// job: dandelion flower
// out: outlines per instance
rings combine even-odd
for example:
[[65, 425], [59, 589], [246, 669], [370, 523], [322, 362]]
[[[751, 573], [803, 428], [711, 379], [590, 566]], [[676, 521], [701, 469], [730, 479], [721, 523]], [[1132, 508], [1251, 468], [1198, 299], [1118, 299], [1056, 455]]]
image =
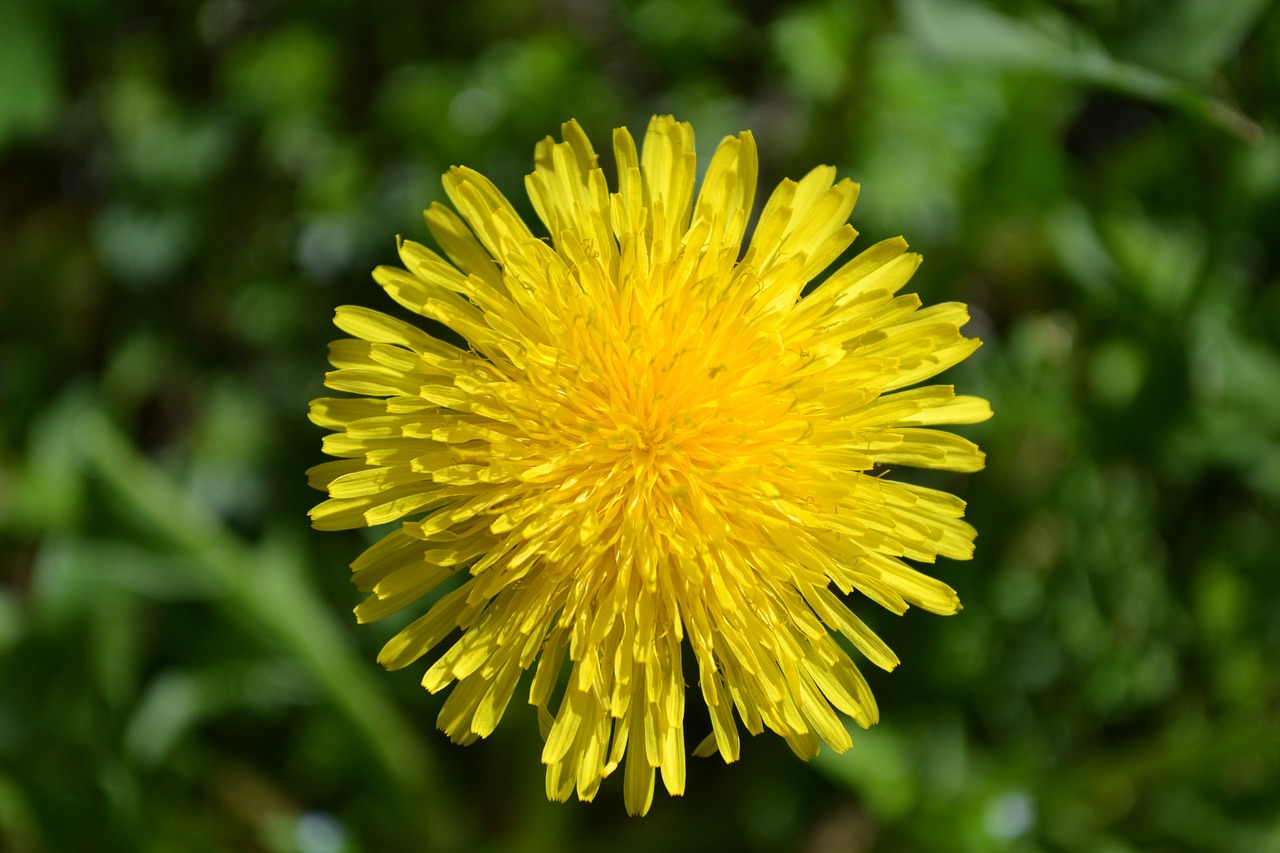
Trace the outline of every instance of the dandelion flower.
[[537, 145], [527, 193], [551, 239], [538, 237], [491, 182], [470, 168], [452, 168], [442, 181], [455, 210], [433, 204], [424, 217], [444, 256], [409, 240], [398, 243], [402, 267], [379, 266], [373, 278], [401, 305], [458, 333], [465, 350], [383, 313], [351, 305], [337, 309], [335, 324], [351, 337], [331, 344], [327, 387], [353, 397], [317, 399], [310, 410], [333, 460], [310, 469], [310, 482], [330, 495], [310, 513], [316, 528], [330, 531], [406, 520], [352, 563], [356, 587], [370, 593], [354, 610], [361, 623], [381, 619], [438, 591], [428, 608], [387, 643], [378, 660], [390, 670], [408, 666], [450, 639], [421, 682], [432, 693], [452, 686], [437, 723], [452, 740], [465, 744], [493, 733], [528, 669], [527, 695], [541, 722], [548, 797], [593, 799], [603, 779], [621, 767], [627, 811], [643, 814], [651, 807], [657, 769], [670, 795], [686, 787], [686, 663], [709, 712], [711, 732], [694, 753], [739, 757], [739, 722], [753, 735], [770, 728], [806, 760], [824, 743], [841, 752], [852, 744], [841, 713], [865, 728], [879, 718], [875, 701], [847, 648], [890, 670], [898, 658], [849, 608], [863, 596], [899, 614], [912, 605], [945, 615], [961, 607], [953, 589], [904, 562], [971, 558], [975, 531], [963, 520], [964, 502], [950, 494], [884, 478], [889, 465], [976, 472], [985, 460], [975, 444], [933, 426], [979, 422], [991, 415], [987, 401], [921, 382], [966, 358], [980, 343], [960, 334], [968, 313], [958, 302], [922, 308], [917, 295], [897, 295], [920, 262], [900, 237], [874, 245], [804, 292], [856, 237], [848, 223], [859, 186], [824, 166], [776, 188], [745, 245], [754, 202], [758, 152], [749, 131], [721, 141], [696, 195], [694, 137], [690, 125], [655, 116], [639, 152], [626, 128], [614, 132], [617, 187], [612, 192], [589, 141], [575, 121]]

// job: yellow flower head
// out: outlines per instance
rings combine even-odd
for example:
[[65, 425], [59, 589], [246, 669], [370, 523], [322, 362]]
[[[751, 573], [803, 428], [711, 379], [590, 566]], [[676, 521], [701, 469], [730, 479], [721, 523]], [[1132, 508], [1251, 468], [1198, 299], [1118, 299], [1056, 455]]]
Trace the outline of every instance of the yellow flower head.
[[911, 387], [966, 358], [980, 344], [959, 332], [969, 317], [962, 303], [922, 307], [916, 295], [896, 295], [920, 263], [901, 238], [884, 241], [859, 254], [802, 298], [806, 286], [850, 245], [857, 185], [824, 166], [773, 191], [744, 250], [755, 193], [758, 155], [750, 132], [722, 140], [695, 195], [694, 131], [669, 117], [652, 119], [640, 154], [626, 128], [614, 131], [617, 189], [611, 192], [591, 145], [575, 121], [537, 145], [527, 193], [552, 239], [536, 237], [490, 181], [466, 167], [450, 169], [443, 185], [458, 214], [433, 204], [425, 221], [447, 259], [412, 241], [399, 245], [403, 268], [379, 267], [373, 276], [400, 305], [451, 328], [469, 344], [463, 350], [378, 311], [339, 307], [335, 324], [353, 337], [332, 343], [327, 387], [356, 397], [317, 399], [310, 410], [335, 460], [310, 469], [311, 483], [331, 496], [310, 513], [317, 529], [346, 529], [410, 518], [353, 562], [355, 585], [370, 593], [354, 612], [365, 623], [415, 604], [441, 585], [448, 590], [385, 646], [378, 659], [389, 669], [405, 667], [452, 637], [422, 681], [432, 693], [453, 685], [437, 723], [453, 740], [464, 744], [494, 732], [525, 671], [534, 668], [527, 700], [539, 710], [549, 797], [592, 799], [603, 779], [623, 764], [627, 810], [644, 814], [651, 804], [657, 768], [671, 795], [685, 788], [685, 654], [691, 651], [713, 731], [695, 752], [736, 760], [740, 750], [736, 714], [752, 735], [771, 728], [803, 759], [816, 755], [821, 740], [841, 752], [852, 742], [838, 711], [865, 727], [878, 720], [876, 701], [835, 631], [873, 663], [890, 670], [898, 659], [847, 606], [854, 590], [899, 614], [911, 604], [945, 615], [960, 609], [954, 590], [903, 562], [971, 558], [975, 530], [961, 519], [965, 503], [952, 495], [883, 478], [884, 466], [904, 465], [969, 472], [983, 467], [984, 455], [969, 441], [930, 427], [981, 421], [991, 415], [987, 402], [941, 385]]

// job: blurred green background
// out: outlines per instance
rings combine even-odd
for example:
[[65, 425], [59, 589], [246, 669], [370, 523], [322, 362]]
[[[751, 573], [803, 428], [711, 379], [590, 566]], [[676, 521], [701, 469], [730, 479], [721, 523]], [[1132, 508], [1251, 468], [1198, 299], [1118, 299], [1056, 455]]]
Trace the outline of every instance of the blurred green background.
[[[15, 851], [790, 850], [794, 851], [1280, 851], [1280, 50], [1280, 6], [1268, 0], [816, 0], [812, 2], [485, 0], [368, 6], [325, 0], [5, 0], [0, 5], [0, 849]], [[576, 116], [603, 151], [618, 124], [640, 131], [655, 111], [693, 121], [704, 161], [721, 135], [751, 127], [761, 145], [762, 190], [825, 161], [863, 184], [856, 249], [901, 232], [927, 259], [913, 283], [926, 301], [965, 300], [986, 346], [947, 379], [991, 399], [998, 417], [968, 431], [990, 454], [986, 472], [938, 481], [967, 499], [980, 536], [976, 561], [937, 568], [967, 605], [956, 618], [858, 608], [905, 661], [892, 676], [865, 666], [884, 718], [847, 753], [802, 764], [772, 735], [747, 741], [739, 765], [693, 759], [685, 798], [658, 797], [649, 818], [625, 818], [619, 779], [609, 779], [594, 805], [546, 803], [534, 713], [516, 702], [490, 741], [455, 748], [432, 728], [441, 701], [417, 687], [422, 668], [384, 674], [374, 656], [395, 625], [355, 626], [346, 566], [372, 534], [318, 534], [308, 527], [304, 468], [323, 460], [305, 403], [320, 393], [333, 307], [350, 302], [395, 311], [368, 272], [395, 259], [394, 234], [426, 239], [419, 211], [442, 195], [438, 175], [454, 162], [481, 169], [521, 205], [534, 142]]]

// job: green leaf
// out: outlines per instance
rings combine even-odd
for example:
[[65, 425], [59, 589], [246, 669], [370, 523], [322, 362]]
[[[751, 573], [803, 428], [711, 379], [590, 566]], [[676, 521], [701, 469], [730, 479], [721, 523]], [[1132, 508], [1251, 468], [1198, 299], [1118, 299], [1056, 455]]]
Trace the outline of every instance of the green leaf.
[[1125, 52], [1145, 64], [1195, 83], [1204, 83], [1221, 65], [1232, 57], [1266, 11], [1274, 5], [1274, 0], [1180, 0], [1156, 5], [1157, 14], [1139, 30]]
[[313, 699], [307, 679], [292, 659], [247, 662], [226, 662], [198, 669], [173, 670], [161, 674], [151, 681], [137, 706], [125, 734], [125, 748], [135, 758], [147, 765], [159, 764], [185, 734], [204, 721], [232, 709], [244, 707], [271, 708]]
[[0, 4], [0, 81], [4, 81], [0, 86], [0, 152], [9, 141], [20, 136], [43, 132], [54, 119], [60, 104], [60, 76], [54, 35], [38, 12], [23, 3], [11, 1]]
[[300, 549], [285, 537], [275, 537], [256, 549], [249, 548], [218, 519], [129, 444], [103, 413], [90, 409], [78, 418], [78, 449], [88, 466], [106, 482], [125, 510], [198, 563], [210, 584], [226, 594], [219, 601], [236, 615], [288, 650], [319, 690], [343, 714], [410, 798], [422, 800], [422, 811], [442, 847], [457, 845], [463, 832], [460, 814], [436, 769], [431, 753], [372, 674], [372, 668], [356, 658], [349, 641], [328, 611], [307, 574]]
[[908, 756], [908, 742], [901, 734], [883, 723], [870, 730], [852, 730], [854, 746], [841, 755], [823, 751], [813, 761], [814, 766], [833, 781], [858, 794], [873, 814], [880, 818], [891, 821], [904, 816], [914, 808], [919, 794]]
[[984, 6], [962, 0], [899, 0], [906, 31], [917, 44], [944, 62], [969, 65], [996, 71], [1037, 72], [1070, 81], [1097, 86], [1176, 108], [1199, 120], [1218, 127], [1249, 141], [1259, 139], [1264, 133], [1256, 123], [1225, 102], [1193, 86], [1146, 67], [1115, 59], [1094, 36], [1047, 10], [1033, 22], [1007, 16]]

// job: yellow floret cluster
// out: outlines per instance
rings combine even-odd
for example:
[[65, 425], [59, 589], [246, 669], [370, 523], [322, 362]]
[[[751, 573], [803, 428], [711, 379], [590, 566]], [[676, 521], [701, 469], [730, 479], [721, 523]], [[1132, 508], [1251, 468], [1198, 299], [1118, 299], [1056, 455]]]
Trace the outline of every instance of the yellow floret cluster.
[[360, 621], [377, 620], [447, 588], [381, 651], [387, 668], [405, 667], [448, 640], [422, 681], [432, 693], [452, 686], [439, 717], [440, 728], [461, 744], [493, 732], [528, 669], [527, 697], [542, 721], [548, 796], [592, 798], [604, 778], [623, 766], [625, 803], [634, 814], [650, 808], [657, 770], [670, 794], [685, 787], [685, 656], [691, 654], [713, 729], [696, 752], [739, 757], [739, 721], [752, 735], [770, 728], [807, 759], [825, 742], [838, 751], [851, 745], [842, 714], [865, 727], [878, 719], [875, 700], [837, 633], [875, 665], [891, 670], [898, 658], [849, 608], [862, 596], [901, 614], [910, 604], [944, 615], [960, 609], [953, 589], [906, 563], [972, 556], [974, 532], [953, 495], [887, 479], [884, 470], [895, 465], [976, 472], [985, 459], [975, 445], [935, 426], [979, 422], [991, 414], [986, 401], [922, 382], [966, 358], [980, 343], [961, 335], [968, 311], [957, 302], [923, 308], [916, 295], [898, 295], [920, 262], [900, 238], [872, 246], [801, 294], [855, 239], [848, 220], [859, 188], [823, 166], [772, 191], [744, 248], [755, 192], [758, 155], [750, 132], [722, 140], [696, 193], [693, 129], [668, 117], [655, 117], [639, 151], [625, 128], [614, 132], [617, 184], [611, 189], [584, 132], [574, 122], [538, 145], [526, 189], [551, 240], [533, 233], [492, 183], [474, 171], [455, 167], [443, 180], [454, 209], [433, 205], [425, 219], [444, 256], [410, 241], [399, 244], [403, 268], [380, 267], [373, 276], [399, 305], [451, 328], [467, 342], [463, 350], [376, 310], [340, 307], [335, 323], [351, 337], [332, 344], [327, 387], [355, 396], [315, 400], [311, 410], [334, 460], [310, 470], [311, 483], [330, 494], [311, 514], [319, 529], [344, 529], [408, 519], [353, 563], [355, 584], [370, 594], [355, 610]]

